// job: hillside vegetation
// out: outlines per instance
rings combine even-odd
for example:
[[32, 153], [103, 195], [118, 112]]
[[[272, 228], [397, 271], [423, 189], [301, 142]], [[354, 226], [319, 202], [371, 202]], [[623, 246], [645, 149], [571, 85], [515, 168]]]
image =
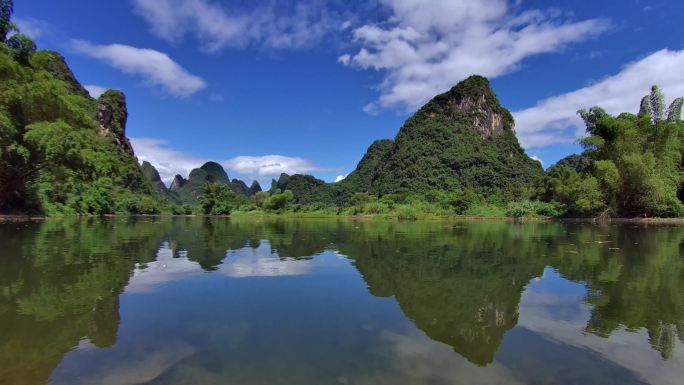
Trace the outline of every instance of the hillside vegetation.
[[140, 166], [125, 132], [128, 115], [125, 94], [111, 89], [94, 100], [77, 80], [60, 53], [38, 50], [34, 42], [11, 23], [12, 0], [0, 0], [0, 214], [22, 213], [56, 215], [155, 214], [159, 213], [225, 215], [240, 212], [257, 215], [264, 213], [307, 215], [381, 215], [402, 219], [411, 219], [460, 215], [473, 216], [552, 217], [684, 217], [683, 141], [684, 125], [681, 120], [683, 98], [677, 98], [667, 107], [662, 91], [656, 86], [643, 98], [639, 114], [623, 113], [614, 117], [599, 107], [578, 111], [586, 125], [587, 135], [582, 141], [583, 153], [567, 157], [544, 172], [540, 163], [528, 157], [516, 138], [513, 116], [500, 103], [486, 78], [473, 75], [444, 93], [434, 97], [405, 122], [394, 139], [374, 141], [354, 171], [339, 183], [328, 183], [309, 175], [281, 175], [265, 193], [257, 181], [249, 185], [238, 179], [231, 180], [221, 165], [211, 161], [191, 171], [187, 179], [177, 174], [168, 188], [153, 165], [145, 161]]
[[60, 54], [49, 51], [37, 51], [33, 41], [20, 33], [9, 21], [10, 10], [0, 23], [3, 27], [0, 46], [0, 213], [84, 214], [137, 213], [153, 213], [159, 211], [150, 183], [144, 178], [125, 133], [127, 115], [125, 97], [118, 91], [107, 91], [97, 100], [93, 99], [76, 79]]

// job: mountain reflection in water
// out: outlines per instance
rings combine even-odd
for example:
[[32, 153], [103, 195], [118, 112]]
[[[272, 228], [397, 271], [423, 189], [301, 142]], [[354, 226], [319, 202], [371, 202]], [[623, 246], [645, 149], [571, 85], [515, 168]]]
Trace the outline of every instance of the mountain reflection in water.
[[0, 331], [0, 384], [183, 384], [187, 383], [286, 384], [403, 384], [515, 383], [678, 384], [684, 373], [684, 262], [681, 250], [684, 239], [684, 227], [607, 226], [549, 223], [467, 222], [396, 223], [325, 220], [242, 221], [198, 218], [132, 219], [54, 221], [0, 225]]

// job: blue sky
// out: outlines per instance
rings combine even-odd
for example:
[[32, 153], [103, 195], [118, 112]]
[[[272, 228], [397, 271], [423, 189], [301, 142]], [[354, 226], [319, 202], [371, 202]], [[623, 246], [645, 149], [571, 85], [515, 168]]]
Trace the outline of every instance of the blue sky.
[[177, 173], [184, 175], [207, 160], [221, 161], [231, 177], [265, 182], [282, 172], [310, 173], [329, 182], [352, 171], [370, 144], [376, 139], [393, 138], [407, 117], [432, 96], [474, 73], [489, 77], [503, 104], [515, 114], [517, 134], [529, 155], [537, 157], [546, 166], [579, 149], [575, 141], [584, 131], [574, 111], [599, 104], [610, 112], [635, 111], [651, 84], [661, 84], [670, 100], [684, 93], [684, 2], [675, 0], [536, 1], [528, 0], [383, 0], [359, 2], [338, 0], [268, 1], [190, 0], [122, 0], [118, 1], [24, 0], [15, 2], [15, 21], [44, 48], [62, 52], [79, 80], [94, 93], [110, 87], [126, 92], [129, 111], [128, 134], [140, 159], [152, 161], [167, 181]]

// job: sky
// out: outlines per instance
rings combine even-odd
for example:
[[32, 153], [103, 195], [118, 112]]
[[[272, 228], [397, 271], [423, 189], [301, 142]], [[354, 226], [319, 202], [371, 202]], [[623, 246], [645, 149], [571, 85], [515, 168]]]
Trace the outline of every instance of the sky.
[[129, 116], [127, 131], [139, 159], [152, 162], [168, 184], [176, 173], [186, 177], [190, 170], [212, 159], [224, 165], [230, 177], [267, 183], [282, 172], [311, 174], [332, 183], [351, 172], [374, 140], [394, 137], [406, 119], [425, 102], [473, 74], [487, 76], [501, 101], [515, 116], [517, 135], [526, 152], [547, 167], [566, 156], [581, 151], [577, 141], [585, 132], [576, 110], [599, 105], [611, 113], [637, 112], [641, 98], [654, 83], [663, 87], [668, 102], [684, 93], [684, 0], [568, 0], [564, 2], [535, 0], [381, 0], [359, 1], [327, 0], [121, 0], [117, 1], [47, 0], [15, 0], [14, 19], [24, 33], [35, 39], [40, 48], [62, 52], [76, 76], [95, 98], [108, 88], [123, 90], [127, 97]]

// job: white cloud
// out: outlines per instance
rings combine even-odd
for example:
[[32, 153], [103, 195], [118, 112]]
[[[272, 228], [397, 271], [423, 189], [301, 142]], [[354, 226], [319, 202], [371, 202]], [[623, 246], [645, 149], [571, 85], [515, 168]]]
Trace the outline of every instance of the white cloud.
[[351, 56], [349, 54], [345, 54], [338, 57], [338, 62], [346, 66], [350, 64], [351, 60]]
[[252, 44], [279, 49], [299, 48], [308, 46], [318, 41], [328, 32], [341, 29], [345, 24], [334, 11], [321, 2], [306, 2], [274, 1], [247, 9], [235, 5], [230, 7], [222, 6], [217, 2], [209, 0], [132, 0], [135, 12], [147, 21], [153, 33], [166, 40], [176, 42], [188, 35], [194, 36], [209, 51], [216, 51], [228, 46], [241, 46]]
[[[191, 170], [199, 167], [210, 160], [194, 156], [168, 147], [167, 141], [154, 138], [130, 138], [136, 155], [140, 161], [147, 161], [157, 168], [162, 180], [168, 185], [177, 174], [187, 178]], [[327, 171], [327, 169], [318, 166], [306, 159], [299, 157], [292, 157], [280, 155], [266, 155], [264, 156], [240, 156], [220, 162], [227, 170], [230, 177], [235, 173], [254, 177], [262, 182], [264, 177], [278, 176], [282, 173], [293, 174], [306, 174], [316, 171]]]
[[271, 244], [267, 241], [262, 241], [261, 245], [255, 249], [244, 248], [236, 250], [229, 250], [224, 263], [220, 266], [218, 271], [228, 276], [236, 278], [257, 277], [269, 277], [290, 276], [305, 275], [311, 272], [313, 267], [311, 261], [303, 260], [297, 260], [289, 258], [280, 258], [279, 254], [272, 252]]
[[108, 89], [109, 88], [96, 85], [84, 85], [83, 87], [89, 92], [90, 96], [96, 99], [101, 95], [108, 90]]
[[150, 162], [158, 171], [162, 180], [168, 185], [177, 174], [187, 178], [192, 169], [199, 167], [209, 160], [199, 158], [167, 147], [167, 142], [163, 140], [152, 138], [130, 138], [131, 143], [137, 156], [141, 162], [146, 161]]
[[203, 274], [203, 269], [197, 262], [191, 261], [187, 258], [187, 252], [179, 252], [179, 255], [175, 255], [168, 242], [164, 242], [158, 251], [155, 260], [138, 265], [134, 271], [128, 284], [125, 289], [125, 293], [143, 293], [153, 291], [159, 284], [176, 281], [192, 276]]
[[338, 175], [335, 179], [335, 183], [339, 182], [343, 180], [348, 176], [346, 175]]
[[642, 59], [627, 65], [618, 73], [586, 87], [565, 94], [552, 97], [539, 102], [536, 106], [515, 112], [516, 130], [524, 147], [529, 148], [561, 143], [572, 143], [584, 134], [584, 126], [582, 120], [576, 113], [578, 109], [600, 106], [613, 115], [625, 112], [638, 112], [641, 98], [649, 92], [652, 85], [656, 84], [661, 86], [668, 97], [673, 99], [684, 95], [684, 50], [680, 51], [660, 50]]
[[72, 40], [72, 47], [76, 52], [102, 61], [124, 72], [142, 76], [148, 84], [161, 87], [165, 91], [174, 96], [181, 97], [187, 97], [205, 88], [206, 84], [203, 79], [190, 73], [174, 61], [167, 54], [151, 49], [143, 49], [120, 44], [98, 45], [83, 40]]
[[52, 28], [47, 22], [33, 18], [29, 17], [30, 18], [13, 17], [12, 20], [18, 27], [21, 32], [35, 40], [51, 32]]
[[539, 157], [535, 155], [532, 155], [531, 158], [532, 159], [537, 161], [541, 163], [543, 167], [544, 164], [543, 160]]
[[[362, 46], [357, 53], [351, 56], [349, 64], [361, 68], [385, 71], [385, 79], [378, 87], [381, 93], [379, 100], [365, 110], [399, 106], [414, 108], [472, 74], [494, 77], [502, 75], [518, 68], [524, 59], [534, 55], [558, 51], [570, 43], [578, 42], [605, 32], [609, 26], [608, 21], [597, 19], [574, 22], [565, 19], [563, 13], [556, 10], [517, 12], [509, 6], [509, 0], [436, 0], [428, 2], [417, 0], [383, 0], [384, 4], [391, 10], [392, 16], [387, 23], [379, 25], [368, 24], [354, 30], [353, 39]], [[346, 60], [343, 56], [338, 60], [344, 64]]]
[[291, 157], [279, 155], [266, 155], [264, 156], [239, 156], [229, 160], [222, 162], [223, 166], [242, 174], [255, 174], [261, 177], [270, 176], [277, 176], [282, 173], [293, 174], [306, 174], [315, 171], [322, 171], [323, 169], [315, 165], [311, 161], [298, 157]]

